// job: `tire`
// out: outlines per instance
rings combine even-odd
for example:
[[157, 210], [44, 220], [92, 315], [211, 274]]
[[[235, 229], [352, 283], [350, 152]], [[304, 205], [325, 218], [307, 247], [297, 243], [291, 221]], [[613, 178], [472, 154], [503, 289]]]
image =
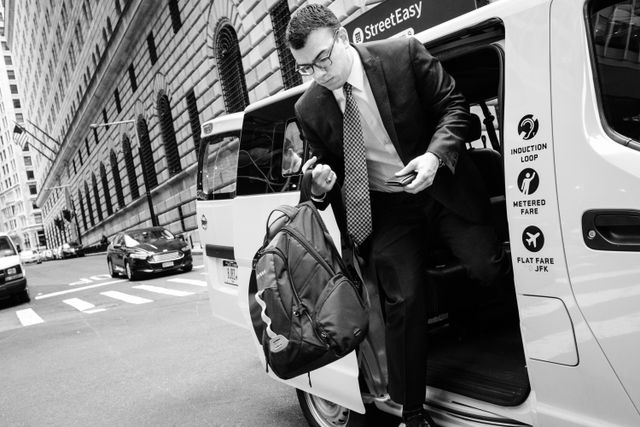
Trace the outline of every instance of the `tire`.
[[193, 267], [193, 265], [191, 264], [189, 265], [188, 265], [182, 268], [183, 273], [184, 272], [188, 272], [192, 271]]
[[365, 420], [365, 416], [321, 398], [298, 389], [296, 391], [300, 406], [305, 417], [310, 426], [315, 427], [363, 427], [366, 425]]
[[134, 281], [138, 279], [139, 278], [139, 274], [131, 269], [130, 263], [129, 261], [125, 261], [125, 267], [126, 275], [129, 281]]
[[108, 258], [107, 261], [109, 273], [112, 278], [116, 278], [119, 277], [119, 273], [117, 273], [114, 269], [112, 262], [110, 258]]

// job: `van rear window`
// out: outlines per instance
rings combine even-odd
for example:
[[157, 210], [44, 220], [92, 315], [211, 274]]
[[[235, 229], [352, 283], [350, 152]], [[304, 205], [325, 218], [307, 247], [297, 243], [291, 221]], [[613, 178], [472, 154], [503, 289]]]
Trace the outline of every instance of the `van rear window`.
[[600, 92], [601, 106], [608, 126], [624, 137], [640, 141], [640, 83], [640, 24], [640, 0], [594, 0], [589, 3], [588, 16], [590, 27], [590, 35], [596, 68], [595, 73]]

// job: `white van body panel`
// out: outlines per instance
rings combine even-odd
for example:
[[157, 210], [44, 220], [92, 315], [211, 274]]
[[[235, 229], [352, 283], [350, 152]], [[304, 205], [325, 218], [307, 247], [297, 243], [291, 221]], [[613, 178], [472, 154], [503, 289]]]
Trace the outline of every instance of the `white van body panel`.
[[[21, 261], [19, 255], [11, 255], [13, 256], [0, 257], [0, 269], [7, 269], [11, 267], [20, 266], [22, 267]], [[24, 275], [24, 268], [22, 268], [23, 273]]]

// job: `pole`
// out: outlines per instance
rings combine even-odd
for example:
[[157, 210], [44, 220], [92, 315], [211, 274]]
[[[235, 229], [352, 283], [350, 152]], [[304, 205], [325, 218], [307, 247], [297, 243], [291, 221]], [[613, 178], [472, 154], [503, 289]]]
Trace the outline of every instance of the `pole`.
[[141, 143], [138, 132], [137, 125], [134, 120], [132, 120], [135, 134], [138, 145], [138, 153], [140, 157], [140, 162], [142, 166], [143, 174], [143, 181], [145, 186], [146, 196], [147, 201], [152, 224], [154, 226], [158, 226], [159, 224], [154, 210], [152, 197], [148, 180], [148, 173], [145, 162], [142, 157], [141, 148]]

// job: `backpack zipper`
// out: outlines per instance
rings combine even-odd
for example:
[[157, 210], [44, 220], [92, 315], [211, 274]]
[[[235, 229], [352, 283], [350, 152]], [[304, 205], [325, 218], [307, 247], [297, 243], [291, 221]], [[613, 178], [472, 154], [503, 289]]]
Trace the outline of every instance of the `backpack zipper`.
[[281, 230], [288, 233], [293, 237], [305, 248], [310, 255], [314, 257], [319, 264], [329, 273], [332, 275], [335, 275], [335, 270], [331, 267], [327, 261], [317, 254], [317, 249], [308, 244], [306, 240], [297, 230], [285, 227]]

